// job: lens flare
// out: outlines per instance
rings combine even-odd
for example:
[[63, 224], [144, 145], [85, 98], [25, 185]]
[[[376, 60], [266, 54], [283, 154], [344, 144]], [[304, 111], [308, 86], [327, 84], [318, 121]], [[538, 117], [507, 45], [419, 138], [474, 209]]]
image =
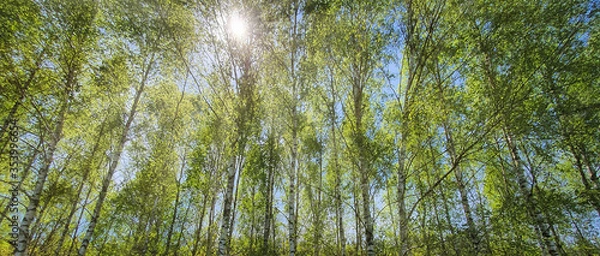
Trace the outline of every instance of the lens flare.
[[245, 38], [247, 34], [247, 25], [244, 19], [238, 14], [234, 14], [230, 16], [228, 24], [229, 31], [236, 39], [240, 40]]

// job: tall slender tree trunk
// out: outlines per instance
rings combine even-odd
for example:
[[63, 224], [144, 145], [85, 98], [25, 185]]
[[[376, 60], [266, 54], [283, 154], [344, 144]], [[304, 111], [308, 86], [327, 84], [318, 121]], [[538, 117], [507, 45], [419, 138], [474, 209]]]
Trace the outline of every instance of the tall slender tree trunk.
[[208, 228], [207, 233], [207, 237], [206, 254], [207, 256], [211, 256], [212, 254], [213, 238], [212, 229], [215, 212], [216, 196], [217, 195], [213, 195], [211, 201], [211, 206], [209, 216]]
[[[440, 194], [442, 198], [443, 204], [444, 215], [446, 222], [447, 222], [452, 236], [455, 236], [457, 232], [456, 231], [452, 223], [450, 213], [450, 209], [448, 205], [448, 201], [443, 190], [440, 187]], [[453, 248], [456, 253], [456, 255], [460, 255], [462, 254], [459, 245], [458, 247], [456, 243], [453, 243]]]
[[[422, 236], [423, 241], [425, 249], [424, 256], [430, 256], [431, 254], [430, 237], [427, 223], [428, 207], [426, 203], [419, 204], [419, 212], [418, 217], [420, 220], [420, 232], [419, 232]], [[425, 187], [423, 183], [423, 177], [421, 176], [416, 179], [416, 189], [420, 195], [421, 198], [424, 198], [426, 195], [426, 191]], [[427, 180], [428, 185], [430, 185], [429, 176], [430, 175], [426, 175], [425, 179]]]
[[186, 160], [185, 156], [184, 156], [180, 170], [179, 178], [177, 182], [177, 188], [176, 195], [173, 212], [171, 222], [167, 236], [166, 247], [164, 254], [166, 256], [169, 254], [171, 243], [171, 239], [176, 221], [177, 217], [178, 210], [180, 198], [181, 188], [181, 184], [184, 173], [185, 167], [185, 160]]
[[370, 189], [371, 185], [368, 156], [367, 153], [368, 147], [367, 139], [362, 117], [364, 113], [363, 106], [366, 77], [368, 77], [369, 67], [365, 67], [365, 61], [362, 57], [359, 59], [355, 59], [351, 65], [352, 73], [351, 77], [352, 83], [352, 97], [354, 121], [352, 138], [354, 143], [355, 157], [357, 157], [355, 164], [359, 175], [360, 192], [362, 200], [362, 223], [364, 228], [366, 252], [368, 256], [375, 255], [374, 238], [374, 233], [373, 221], [371, 213]]
[[[435, 216], [438, 227], [437, 233], [442, 244], [441, 243], [442, 249], [443, 251], [447, 251], [449, 250], [446, 246], [448, 245], [444, 235], [442, 222], [439, 217], [445, 215], [439, 212], [439, 207], [433, 207], [434, 211], [434, 216]], [[449, 220], [449, 215], [447, 215], [446, 214], [447, 218], [446, 220], [448, 224], [447, 224], [450, 230], [450, 235], [454, 237], [454, 228], [453, 228], [451, 223]], [[447, 202], [445, 196], [443, 196], [442, 199], [442, 205], [446, 208], [441, 208], [445, 211], [447, 208]], [[461, 255], [460, 254], [456, 248], [456, 244], [455, 246], [453, 242], [453, 247], [452, 247], [457, 255]], [[440, 186], [440, 195], [443, 195], [444, 191]]]
[[399, 164], [397, 178], [398, 178], [397, 185], [398, 216], [399, 220], [399, 232], [401, 247], [399, 253], [400, 256], [405, 256], [409, 255], [409, 249], [408, 226], [409, 222], [408, 221], [407, 211], [405, 201], [407, 178], [405, 167], [405, 160], [406, 156], [404, 147], [405, 143], [403, 141], [398, 154]]
[[61, 250], [68, 233], [70, 227], [71, 221], [77, 210], [77, 205], [79, 201], [84, 185], [87, 181], [91, 170], [93, 161], [100, 146], [100, 142], [102, 137], [103, 137], [106, 120], [106, 118], [102, 123], [92, 150], [89, 159], [86, 163], [84, 167], [84, 172], [80, 184], [78, 185], [77, 192], [74, 198], [72, 199], [70, 209], [61, 234], [59, 239], [58, 244], [55, 250], [55, 255], [62, 255]]
[[235, 73], [234, 78], [235, 81], [237, 101], [235, 108], [234, 118], [235, 126], [235, 136], [233, 145], [234, 149], [234, 155], [227, 173], [227, 182], [223, 206], [222, 222], [218, 246], [217, 255], [222, 256], [229, 254], [229, 246], [234, 224], [235, 209], [232, 210], [232, 204], [235, 208], [236, 199], [233, 194], [237, 192], [237, 185], [242, 174], [244, 162], [245, 150], [250, 128], [250, 123], [253, 122], [255, 107], [255, 79], [251, 69], [251, 51], [232, 52], [230, 48], [230, 56], [236, 55], [241, 58], [241, 63], [238, 63], [241, 73], [239, 78], [237, 74], [236, 63], [232, 61]]
[[335, 79], [333, 70], [330, 69], [330, 81], [329, 85], [330, 89], [331, 99], [328, 104], [329, 118], [333, 152], [332, 153], [335, 176], [334, 194], [335, 208], [335, 214], [337, 230], [337, 238], [338, 236], [337, 244], [341, 256], [346, 256], [346, 240], [344, 230], [343, 216], [344, 214], [342, 202], [342, 195], [341, 191], [342, 181], [341, 173], [338, 156], [337, 130], [336, 127], [337, 117], [335, 107], [337, 100], [337, 94], [335, 86]]
[[[594, 193], [593, 194], [594, 189], [598, 189], [598, 187], [594, 188], [587, 176], [582, 159], [581, 155], [576, 151], [574, 146], [570, 145], [569, 147], [574, 158], [575, 158], [576, 162], [577, 169], [580, 175], [583, 184], [586, 190], [591, 192], [589, 197], [591, 197], [589, 201], [600, 216], [600, 197]], [[588, 172], [591, 171], [588, 164]], [[590, 176], [594, 174], [592, 171]]]
[[[196, 253], [201, 249], [199, 244], [201, 239], [200, 237], [203, 220], [203, 216], [205, 215], [206, 204], [210, 202], [210, 206], [208, 219], [206, 236], [205, 241], [206, 248], [205, 255], [209, 256], [212, 255], [212, 247], [213, 243], [212, 232], [213, 221], [215, 212], [215, 206], [217, 198], [218, 191], [213, 191], [211, 187], [210, 189], [204, 192], [204, 197], [203, 201], [201, 217], [201, 221], [196, 232], [197, 238], [194, 246]], [[217, 172], [220, 168], [221, 158], [222, 160], [220, 153], [215, 161], [211, 165], [211, 173], [208, 180], [208, 184], [212, 184], [212, 178]], [[196, 254], [192, 254], [195, 256]]]
[[[17, 100], [13, 105], [6, 118], [0, 130], [0, 142], [4, 137], [4, 135], [8, 130], [11, 120], [14, 120], [17, 115], [17, 112], [25, 100], [28, 93], [29, 88], [31, 84], [35, 78], [37, 73], [41, 68], [47, 48], [44, 48], [37, 58], [34, 68], [31, 71], [26, 81], [21, 86], [17, 79], [15, 86], [21, 90], [21, 92]], [[2, 148], [0, 148], [0, 152], [3, 152], [5, 148], [8, 144], [9, 140], [7, 140], [2, 146]]]
[[295, 73], [296, 66], [295, 65], [296, 61], [295, 57], [297, 48], [296, 38], [297, 34], [298, 14], [298, 4], [296, 0], [292, 7], [294, 10], [292, 34], [291, 45], [292, 43], [290, 65], [292, 84], [292, 109], [291, 117], [292, 121], [291, 156], [291, 167], [289, 173], [288, 198], [288, 232], [289, 254], [291, 256], [295, 256], [297, 244], [297, 222], [296, 209], [297, 205], [296, 198], [296, 178], [298, 170], [298, 137], [299, 127], [298, 120], [299, 116], [298, 109], [299, 85]]
[[406, 5], [405, 24], [406, 28], [405, 45], [405, 51], [404, 55], [406, 59], [407, 71], [407, 81], [404, 90], [404, 98], [402, 106], [402, 122], [400, 130], [401, 132], [399, 141], [400, 143], [398, 151], [397, 193], [399, 225], [399, 232], [401, 244], [401, 248], [398, 252], [400, 256], [406, 256], [410, 255], [410, 245], [408, 229], [409, 223], [405, 200], [408, 178], [407, 147], [407, 143], [409, 140], [409, 128], [410, 116], [412, 105], [412, 98], [416, 96], [411, 94], [415, 93], [415, 88], [418, 84], [417, 72], [420, 66], [416, 60], [419, 53], [417, 50], [418, 37], [415, 32], [416, 23], [417, 23], [414, 11], [413, 0], [407, 0]]
[[374, 246], [373, 222], [372, 220], [370, 202], [370, 184], [367, 171], [365, 167], [364, 161], [359, 167], [361, 174], [360, 183], [361, 181], [361, 191], [363, 202], [363, 218], [365, 230], [366, 247], [367, 251], [367, 255], [371, 256], [376, 254]]
[[94, 233], [95, 228], [99, 219], [103, 204], [108, 192], [111, 181], [118, 165], [125, 145], [127, 141], [127, 137], [136, 113], [140, 98], [144, 91], [148, 77], [154, 63], [154, 54], [151, 54], [150, 58], [139, 87], [136, 91], [135, 97], [124, 128], [121, 134], [118, 146], [111, 160], [108, 172], [103, 180], [101, 190], [100, 192], [85, 235], [81, 245], [78, 251], [78, 256], [84, 256], [86, 252]]
[[[249, 249], [249, 254], [255, 254], [254, 249], [254, 245], [255, 239], [254, 235], [255, 231], [255, 208], [256, 204], [254, 196], [252, 196], [251, 199], [251, 212], [250, 210], [251, 217], [250, 226], [251, 224], [250, 235], [250, 239], [249, 244], [250, 242]], [[252, 185], [252, 188], [251, 195], [255, 195], [256, 191], [256, 187]]]
[[319, 152], [319, 182], [317, 193], [317, 201], [315, 215], [315, 223], [314, 228], [315, 226], [314, 242], [315, 248], [314, 255], [319, 256], [321, 248], [321, 240], [323, 223], [321, 223], [321, 210], [322, 212], [321, 205], [322, 201], [323, 179], [323, 152], [321, 149]]
[[[167, 237], [166, 247], [164, 255], [167, 256], [170, 250], [172, 236], [177, 216], [179, 204], [181, 189], [181, 183], [183, 176], [185, 168], [186, 161], [186, 157], [187, 151], [186, 153], [184, 149], [184, 157], [182, 160], [182, 164], [181, 166], [179, 179], [177, 181], [177, 187], [176, 198], [174, 207], [172, 220], [170, 225]], [[175, 112], [172, 123], [170, 128], [171, 130], [175, 129], [176, 120], [178, 119], [180, 105], [184, 98], [185, 94], [185, 87], [187, 83], [185, 83], [179, 99], [176, 105]], [[168, 163], [166, 161], [163, 165], [163, 169], [167, 167]], [[168, 143], [169, 147], [170, 147], [171, 143]], [[168, 140], [171, 141], [173, 140]]]
[[538, 206], [537, 200], [533, 194], [533, 190], [529, 188], [525, 173], [523, 161], [518, 154], [517, 147], [513, 138], [509, 131], [505, 129], [504, 133], [513, 163], [515, 173], [521, 194], [525, 197], [527, 212], [534, 221], [537, 229], [538, 229], [542, 236], [543, 244], [547, 253], [553, 256], [558, 256], [559, 254], [557, 245], [551, 234], [551, 227], [546, 222], [544, 217]]
[[[39, 211], [38, 217], [33, 225], [31, 225], [35, 227], [31, 231], [31, 235], [29, 251], [30, 254], [34, 252], [35, 249], [39, 249], [37, 250], [40, 251], [44, 248], [38, 248], [39, 241], [41, 236], [46, 229], [46, 227], [50, 225], [50, 223], [44, 223], [40, 221], [46, 217], [47, 209], [48, 211], [48, 206], [52, 204], [56, 196], [48, 196], [42, 204], [40, 208], [40, 213]], [[63, 218], [64, 213], [61, 213], [58, 219], [58, 223]]]
[[77, 236], [79, 231], [79, 228], [83, 219], [84, 213], [86, 208], [89, 203], [89, 199], [92, 191], [91, 186], [90, 187], [87, 192], [86, 195], [84, 202], [81, 208], [77, 222], [75, 226], [75, 228], [72, 234], [71, 241], [68, 252], [68, 255], [72, 255], [73, 250], [75, 249], [76, 245]]
[[264, 217], [263, 234], [263, 250], [262, 248], [263, 255], [268, 255], [271, 251], [269, 247], [269, 240], [272, 222], [273, 200], [274, 176], [274, 169], [276, 168], [275, 155], [274, 157], [275, 138], [271, 131], [268, 140], [268, 160], [266, 180], [267, 187]]
[[[58, 227], [61, 223], [64, 217], [65, 213], [66, 212], [61, 212], [59, 217], [50, 230], [50, 232], [43, 239], [42, 244], [40, 248], [40, 251], [50, 251], [53, 244], [49, 241], [52, 241], [58, 230]], [[36, 248], [38, 243], [41, 238], [41, 234], [40, 234], [32, 247]], [[39, 233], [43, 233], [43, 230], [42, 232]]]
[[466, 219], [467, 223], [467, 232], [471, 243], [473, 247], [474, 255], [479, 254], [480, 250], [480, 238], [477, 232], [477, 228], [473, 219], [473, 214], [470, 206], [468, 200], [466, 187], [463, 178], [463, 172], [457, 158], [454, 142], [451, 130], [446, 123], [443, 125], [446, 138], [448, 145], [448, 150], [453, 165], [457, 165], [454, 171], [457, 187], [458, 188], [464, 215]]
[[[101, 244], [99, 249], [98, 250], [98, 255], [103, 255], [104, 249], [109, 239], [104, 239], [103, 243]], [[108, 225], [107, 230], [111, 230], [113, 225], [114, 225], [114, 222], [110, 220]], [[105, 236], [106, 238], [106, 235]]]
[[[292, 135], [293, 145], [292, 144], [291, 162], [291, 168], [289, 176], [288, 199], [288, 231], [289, 253], [290, 256], [294, 256], [296, 252], [296, 209], [295, 211], [296, 203], [296, 178], [298, 161], [297, 156], [297, 141], [295, 128]], [[296, 121], [294, 118], [294, 127]]]
[[155, 197], [148, 219], [144, 223], [143, 228], [140, 233], [140, 238], [134, 246], [138, 249], [138, 254], [142, 255], [146, 255], [149, 251], [149, 246], [154, 246], [150, 244], [150, 239], [152, 231], [153, 226], [153, 222], [155, 222], [156, 216], [157, 207], [159, 199], [158, 197]]
[[240, 155], [239, 161], [240, 161], [238, 165], [237, 172], [234, 189], [235, 191], [233, 195], [233, 204], [231, 214], [231, 220], [229, 226], [228, 240], [227, 244], [230, 245], [233, 234], [236, 216], [237, 216], [236, 212], [238, 199], [239, 197], [239, 192], [241, 177], [242, 168], [243, 164], [243, 156]]
[[[509, 151], [512, 162], [512, 170], [516, 177], [519, 188], [519, 191], [524, 197], [528, 215], [534, 221], [536, 230], [540, 233], [542, 240], [541, 249], [551, 255], [556, 256], [559, 254], [556, 244], [550, 233], [551, 228], [545, 220], [539, 208], [537, 200], [533, 194], [533, 189], [530, 189], [527, 180], [525, 172], [525, 165], [518, 152], [516, 141], [514, 140], [510, 125], [507, 123], [510, 119], [504, 114], [504, 122], [502, 126], [503, 135]], [[484, 61], [483, 66], [485, 75], [490, 86], [494, 90], [499, 90], [492, 61], [492, 57], [489, 52], [483, 44], [483, 42], [479, 42], [479, 46], [484, 53]], [[505, 113], [507, 109], [499, 109], [501, 113]], [[496, 98], [495, 101], [500, 101], [501, 99]]]
[[[174, 255], [177, 256], [179, 255], [179, 252], [181, 248], [181, 240], [183, 236], [184, 226], [185, 228], [187, 221], [188, 223], [189, 211], [191, 207], [191, 203], [188, 203], [188, 204], [184, 213], [184, 216], [182, 221], [180, 225], [180, 231], [177, 238], [176, 245], [174, 251]], [[204, 215], [203, 213], [202, 216]]]
[[176, 222], [178, 209], [179, 205], [180, 195], [180, 182], [177, 186], [177, 190], [176, 195], [173, 212], [167, 235], [166, 248], [164, 254], [164, 255], [168, 255], [170, 251], [172, 234], [173, 234], [174, 228]]
[[263, 230], [263, 255], [267, 255], [270, 250], [269, 249], [270, 225], [271, 227], [271, 211], [272, 207], [271, 194], [271, 177], [272, 173], [271, 171], [271, 167], [269, 167], [269, 170], [267, 176], [267, 192], [265, 206]]
[[227, 181], [227, 185], [223, 205], [223, 212], [222, 216], [221, 232], [219, 240], [218, 247], [217, 255], [220, 256], [228, 255], [229, 229], [230, 229], [231, 221], [230, 221], [232, 209], [231, 209], [233, 201], [234, 186], [236, 181], [235, 179], [239, 163], [239, 159], [241, 156], [237, 155], [233, 160], [232, 165], [228, 168]]
[[590, 160], [588, 153], [585, 148], [585, 147], [582, 146], [582, 152], [581, 157], [585, 167], [592, 182], [595, 190], [600, 190], [600, 179], [599, 179], [597, 171], [594, 169], [596, 169]]
[[339, 167], [336, 163], [335, 193], [336, 221], [338, 229], [338, 242], [340, 253], [340, 255], [345, 256], [346, 254], [346, 241], [344, 227], [343, 217], [344, 213], [343, 208], [341, 196], [341, 177]]
[[360, 193], [360, 188], [359, 186], [360, 182], [356, 176], [356, 172], [357, 171], [353, 170], [353, 193], [353, 197], [355, 225], [355, 251], [356, 255], [362, 255], [361, 251], [362, 249], [362, 242], [363, 232], [361, 232], [363, 225], [363, 221], [361, 215], [361, 209], [359, 201]]
[[[21, 178], [17, 184], [16, 183], [16, 187], [12, 186], [11, 190], [21, 191], [22, 186], [25, 181], [28, 177], [34, 162], [38, 155], [40, 151], [39, 149], [41, 145], [42, 141], [39, 141], [37, 145], [33, 150], [33, 154], [32, 155], [29, 159], [23, 173]], [[8, 218], [10, 217], [8, 213], [12, 206], [11, 205], [10, 199], [7, 199], [7, 203], [2, 212], [0, 215], [0, 226], [3, 221], [3, 220]]]
[[[40, 210], [38, 214], [39, 215], [34, 221], [31, 225], [33, 226], [31, 231], [32, 237], [41, 229], [40, 233], [43, 233], [44, 228], [40, 224], [44, 218], [49, 205], [53, 205], [53, 200], [58, 196], [53, 194], [49, 194], [42, 203], [42, 204], [39, 208]], [[70, 163], [70, 159], [72, 158], [72, 155], [69, 155], [56, 176], [61, 177], [64, 172], [68, 167]], [[57, 184], [57, 178], [51, 180], [51, 184]], [[63, 214], [62, 211], [60, 217], [58, 218], [58, 222], [61, 222]], [[36, 247], [38, 241], [33, 242], [33, 247]], [[36, 239], [40, 238], [38, 236]]]
[[[26, 256], [28, 253], [28, 247], [30, 239], [30, 226], [34, 221], [36, 217], [39, 204], [46, 180], [48, 176], [51, 165], [54, 160], [54, 155], [58, 144], [62, 137], [64, 123], [70, 103], [69, 99], [67, 97], [61, 105], [61, 106], [56, 124], [55, 129], [52, 131], [47, 153], [45, 157], [43, 167], [39, 170], [38, 175], [34, 189], [31, 194], [29, 204], [19, 227], [19, 232], [15, 256]], [[64, 93], [68, 96], [68, 91]], [[72, 81], [72, 76], [69, 81]], [[69, 85], [72, 82], [68, 82]]]
[[[158, 245], [160, 244], [162, 235], [161, 229], [162, 225], [161, 216], [160, 217], [161, 213], [160, 214], [159, 209], [157, 206], [159, 202], [159, 197], [156, 197], [155, 202], [156, 202], [152, 216], [152, 221], [154, 225], [155, 235], [153, 241], [146, 244], [151, 246], [150, 247], [148, 251], [150, 255], [158, 255], [159, 253], [159, 249]], [[151, 237], [147, 236], [147, 241], [151, 241], [150, 240]], [[152, 234], [151, 229], [148, 234]], [[164, 195], [164, 190], [163, 193]]]
[[[147, 232], [149, 220], [150, 216], [146, 217], [144, 214], [146, 213], [141, 213], [138, 217], [136, 228], [127, 239], [126, 243], [125, 243], [128, 247], [131, 246], [130, 250], [130, 254], [136, 254], [141, 255], [143, 249], [142, 247], [144, 243], [140, 241], [145, 237], [143, 237]], [[143, 201], [149, 203], [146, 197]]]
[[205, 194], [201, 208], [200, 217], [197, 228], [195, 233], [194, 244], [192, 248], [192, 256], [196, 256], [199, 248], [201, 238], [201, 234], [203, 223], [204, 216], [206, 207], [206, 203], [208, 199], [208, 198]]

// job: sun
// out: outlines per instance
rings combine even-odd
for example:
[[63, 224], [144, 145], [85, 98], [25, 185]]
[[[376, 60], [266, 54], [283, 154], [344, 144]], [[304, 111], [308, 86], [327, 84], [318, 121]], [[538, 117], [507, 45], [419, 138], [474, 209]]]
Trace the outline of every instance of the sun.
[[247, 35], [248, 30], [246, 21], [238, 14], [232, 14], [229, 19], [228, 24], [228, 29], [231, 34], [236, 38], [234, 39], [240, 40], [244, 39]]

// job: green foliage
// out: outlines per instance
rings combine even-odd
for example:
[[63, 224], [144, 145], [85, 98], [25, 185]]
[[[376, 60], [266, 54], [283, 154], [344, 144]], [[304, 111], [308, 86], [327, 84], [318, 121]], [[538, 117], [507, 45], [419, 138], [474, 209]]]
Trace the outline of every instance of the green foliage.
[[[29, 203], [39, 199], [29, 239], [29, 255], [75, 255], [91, 222], [96, 224], [87, 254], [102, 255], [204, 255], [217, 253], [220, 238], [227, 238], [230, 255], [286, 255], [295, 241], [297, 255], [352, 255], [366, 254], [371, 242], [377, 255], [594, 255], [599, 254], [600, 174], [600, 34], [598, 2], [582, 0], [504, 1], [406, 0], [401, 2], [328, 0], [207, 2], [171, 0], [143, 1], [8, 0], [0, 2], [0, 159], [1, 229], [0, 255], [10, 254], [11, 188], [19, 185], [19, 221]], [[233, 12], [246, 22], [245, 37], [237, 38], [230, 32]], [[19, 179], [10, 178], [11, 149], [19, 145]], [[98, 204], [103, 181], [109, 181], [105, 203]], [[373, 240], [367, 242], [368, 218], [373, 220]], [[102, 208], [98, 220], [91, 217], [97, 204]], [[117, 166], [115, 174], [105, 179], [110, 165]], [[225, 216], [225, 201], [231, 202], [229, 215]], [[226, 225], [232, 235], [221, 233]], [[18, 127], [18, 137], [9, 131]]]

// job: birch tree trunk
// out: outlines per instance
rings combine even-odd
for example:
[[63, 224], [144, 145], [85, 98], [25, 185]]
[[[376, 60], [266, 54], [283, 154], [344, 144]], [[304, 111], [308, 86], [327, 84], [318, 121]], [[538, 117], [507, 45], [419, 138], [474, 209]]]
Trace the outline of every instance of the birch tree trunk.
[[[40, 150], [41, 140], [33, 150], [33, 154], [29, 159], [28, 163], [24, 169], [21, 180], [17, 183], [16, 188], [13, 188], [17, 191], [21, 191], [23, 184], [29, 175], [29, 174], [34, 163], [37, 157], [40, 152], [39, 148]], [[8, 213], [12, 206], [11, 207], [11, 203], [7, 198], [7, 203], [3, 210], [0, 214], [0, 226], [4, 219], [8, 219], [9, 217]]]
[[55, 251], [55, 255], [61, 255], [61, 250], [68, 233], [70, 227], [71, 221], [77, 210], [77, 205], [79, 201], [84, 185], [87, 181], [91, 170], [93, 161], [100, 146], [101, 138], [103, 137], [106, 120], [106, 118], [102, 123], [92, 150], [90, 154], [89, 159], [86, 163], [84, 168], [84, 172], [82, 177], [81, 182], [78, 186], [76, 195], [71, 202], [71, 206], [69, 212]]
[[39, 170], [34, 189], [31, 194], [30, 201], [20, 225], [19, 226], [19, 233], [17, 243], [17, 247], [15, 252], [15, 256], [24, 256], [28, 255], [28, 245], [31, 238], [30, 235], [30, 226], [34, 221], [37, 216], [37, 209], [39, 205], [44, 186], [48, 176], [50, 168], [54, 160], [54, 155], [57, 145], [61, 139], [64, 123], [70, 102], [67, 98], [61, 105], [61, 106], [55, 128], [50, 135], [50, 142], [48, 146], [48, 150], [44, 159], [43, 167]]
[[86, 252], [94, 233], [94, 231], [101, 213], [102, 206], [107, 195], [112, 178], [118, 166], [127, 138], [130, 129], [134, 120], [138, 105], [145, 88], [150, 71], [154, 63], [154, 54], [151, 54], [150, 58], [139, 87], [136, 91], [136, 94], [130, 111], [128, 115], [127, 120], [120, 137], [119, 143], [111, 161], [108, 172], [103, 180], [101, 190], [100, 192], [85, 235], [81, 245], [78, 251], [78, 256], [84, 256]]
[[177, 182], [176, 188], [177, 186], [176, 196], [174, 204], [173, 214], [172, 217], [171, 222], [167, 236], [166, 247], [164, 254], [165, 256], [169, 254], [169, 252], [171, 244], [171, 239], [176, 221], [177, 217], [178, 209], [180, 201], [181, 185], [182, 179], [184, 174], [185, 166], [185, 157], [184, 157], [180, 171], [180, 176]]
[[[296, 193], [295, 189], [297, 168], [298, 163], [297, 158], [297, 144], [296, 133], [294, 129], [292, 139], [291, 168], [289, 176], [288, 201], [288, 231], [289, 253], [290, 256], [294, 256], [296, 252], [296, 209], [295, 211], [296, 203]], [[294, 121], [295, 124], [295, 118]]]
[[[180, 230], [179, 234], [177, 238], [176, 245], [174, 251], [174, 255], [177, 256], [179, 255], [179, 252], [181, 248], [181, 239], [183, 235], [184, 232], [183, 231], [187, 222], [188, 222], [189, 212], [190, 209], [192, 205], [188, 201], [188, 204], [184, 213], [184, 215], [182, 223], [180, 225]], [[205, 216], [204, 215], [204, 208], [203, 211], [202, 216]], [[203, 221], [203, 217], [202, 217], [201, 221]]]
[[314, 255], [319, 256], [320, 254], [321, 246], [322, 228], [323, 224], [321, 222], [321, 213], [322, 209], [321, 206], [322, 202], [323, 180], [323, 153], [322, 148], [319, 152], [319, 182], [317, 193], [317, 201], [315, 209], [316, 209], [315, 213], [314, 228], [315, 226], [314, 242], [315, 248]]
[[231, 239], [233, 234], [236, 216], [237, 203], [238, 201], [240, 184], [241, 178], [241, 174], [243, 167], [243, 155], [240, 153], [238, 162], [239, 161], [236, 173], [237, 173], [235, 180], [234, 190], [232, 203], [232, 207], [228, 234], [228, 240], [227, 242], [228, 246], [231, 242]]
[[297, 244], [297, 218], [296, 214], [297, 210], [296, 193], [296, 178], [298, 174], [299, 161], [298, 160], [298, 134], [300, 130], [299, 123], [299, 116], [298, 103], [300, 95], [299, 94], [299, 86], [295, 72], [297, 68], [296, 51], [298, 51], [298, 23], [299, 5], [298, 1], [294, 1], [291, 6], [293, 10], [291, 38], [291, 49], [290, 68], [289, 66], [292, 88], [291, 116], [292, 122], [291, 133], [291, 166], [289, 174], [288, 201], [288, 231], [289, 253], [290, 256], [295, 256]]
[[268, 159], [266, 183], [267, 184], [266, 199], [264, 217], [265, 221], [263, 227], [263, 255], [268, 255], [271, 251], [269, 247], [269, 240], [272, 223], [273, 199], [274, 177], [276, 165], [274, 148], [275, 146], [275, 136], [271, 133], [268, 139]]
[[456, 166], [454, 173], [458, 188], [464, 215], [466, 219], [467, 223], [467, 232], [472, 245], [473, 245], [474, 255], [479, 254], [480, 250], [480, 238], [477, 232], [477, 228], [474, 223], [472, 211], [468, 201], [467, 192], [463, 178], [463, 172], [460, 163], [456, 162], [458, 161], [453, 138], [451, 130], [446, 123], [443, 125], [446, 138], [448, 145], [448, 150], [452, 163], [452, 164]]
[[344, 214], [342, 202], [341, 183], [341, 173], [338, 155], [337, 128], [336, 127], [337, 117], [335, 107], [337, 100], [337, 92], [335, 86], [335, 78], [332, 69], [330, 73], [331, 80], [329, 84], [331, 99], [328, 105], [330, 128], [332, 143], [332, 154], [335, 176], [334, 194], [335, 206], [335, 214], [338, 240], [337, 241], [341, 256], [346, 256], [346, 248], [345, 250], [346, 240], [344, 231], [343, 216]]
[[406, 28], [405, 51], [407, 70], [407, 82], [404, 88], [404, 98], [402, 106], [402, 122], [400, 130], [400, 143], [398, 153], [397, 193], [399, 224], [399, 233], [401, 245], [399, 256], [406, 256], [410, 255], [409, 250], [408, 226], [409, 222], [405, 201], [408, 177], [407, 152], [407, 144], [409, 136], [409, 127], [408, 125], [412, 102], [413, 92], [417, 82], [416, 75], [418, 67], [416, 60], [417, 51], [416, 46], [417, 37], [415, 34], [416, 21], [414, 13], [413, 0], [406, 1], [406, 13], [405, 24]]
[[400, 256], [404, 256], [409, 255], [408, 223], [409, 223], [405, 201], [407, 179], [407, 175], [405, 169], [405, 160], [406, 156], [404, 147], [405, 143], [400, 143], [402, 144], [398, 153], [399, 164], [397, 178], [398, 178], [397, 185], [398, 216], [399, 218], [399, 232], [401, 247], [399, 253]]
[[359, 200], [360, 194], [360, 181], [356, 174], [356, 170], [352, 170], [353, 174], [352, 180], [353, 186], [353, 204], [354, 208], [355, 228], [355, 254], [361, 254], [362, 246], [362, 242], [363, 232], [361, 232], [363, 226], [364, 226], [363, 222], [361, 215], [360, 198]]
[[211, 200], [211, 206], [209, 216], [208, 228], [207, 233], [207, 239], [206, 254], [207, 256], [211, 256], [212, 254], [213, 238], [212, 229], [215, 212], [216, 196], [214, 194]]
[[533, 194], [533, 190], [529, 188], [525, 173], [524, 164], [518, 153], [514, 138], [510, 135], [509, 131], [505, 130], [504, 133], [508, 148], [513, 162], [513, 166], [521, 194], [525, 197], [525, 201], [528, 213], [534, 221], [538, 230], [541, 234], [543, 244], [549, 255], [558, 256], [559, 254], [558, 248], [555, 240], [551, 234], [551, 226], [546, 221], [538, 205], [537, 200]]
[[[573, 145], [569, 145], [569, 148], [572, 154], [576, 161], [576, 166], [581, 178], [583, 184], [586, 190], [591, 192], [589, 196], [590, 198], [590, 203], [594, 208], [600, 216], [600, 200], [599, 196], [594, 193], [592, 191], [600, 189], [595, 183], [591, 184], [586, 173], [582, 159], [582, 156], [577, 151]], [[585, 168], [588, 172], [593, 183], [593, 181], [595, 174], [589, 164], [586, 164], [587, 168]]]
[[[22, 86], [18, 85], [21, 83], [17, 82], [15, 86], [19, 88], [21, 92], [18, 98], [13, 105], [6, 118], [0, 130], [0, 142], [4, 138], [4, 134], [8, 131], [9, 123], [10, 125], [11, 120], [14, 120], [18, 110], [23, 103], [27, 95], [27, 93], [31, 84], [35, 78], [37, 73], [40, 69], [46, 53], [47, 48], [44, 48], [41, 53], [37, 56], [35, 65], [33, 69], [30, 73], [27, 79]], [[8, 145], [9, 139], [7, 139], [0, 149], [0, 152], [3, 152], [6, 146]]]
[[192, 256], [196, 256], [199, 248], [201, 238], [201, 234], [203, 223], [204, 216], [206, 208], [207, 197], [205, 196], [203, 200], [203, 201], [200, 214], [200, 219], [195, 233], [194, 244], [192, 248], [192, 253], [191, 251]]
[[[512, 162], [512, 169], [517, 179], [519, 191], [524, 198], [529, 217], [533, 219], [536, 229], [540, 234], [542, 238], [541, 250], [553, 256], [559, 255], [557, 245], [549, 232], [551, 228], [545, 220], [539, 208], [537, 200], [533, 194], [533, 190], [529, 188], [525, 172], [525, 165], [518, 152], [516, 142], [511, 131], [510, 118], [505, 114], [503, 114], [502, 132], [508, 148]], [[499, 87], [497, 83], [496, 75], [491, 55], [484, 45], [482, 41], [480, 41], [479, 46], [484, 52], [483, 69], [488, 83], [493, 90], [499, 90]], [[507, 109], [499, 109], [500, 113], [506, 113]], [[494, 99], [500, 103], [501, 99]]]
[[[373, 225], [370, 203], [370, 184], [369, 171], [367, 168], [368, 163], [366, 153], [367, 148], [366, 137], [364, 134], [362, 118], [363, 112], [363, 85], [362, 80], [363, 74], [355, 74], [353, 86], [354, 119], [355, 118], [353, 139], [356, 147], [356, 153], [358, 157], [357, 167], [360, 177], [360, 186], [362, 201], [362, 219], [365, 230], [365, 235], [367, 255], [375, 255]], [[361, 72], [359, 68], [357, 72]]]
[[238, 167], [239, 157], [241, 156], [236, 156], [232, 164], [228, 169], [227, 180], [227, 185], [223, 204], [223, 208], [222, 221], [219, 241], [217, 255], [220, 256], [228, 255], [229, 230], [231, 224], [230, 219], [231, 215], [231, 211], [235, 181], [235, 179]]

